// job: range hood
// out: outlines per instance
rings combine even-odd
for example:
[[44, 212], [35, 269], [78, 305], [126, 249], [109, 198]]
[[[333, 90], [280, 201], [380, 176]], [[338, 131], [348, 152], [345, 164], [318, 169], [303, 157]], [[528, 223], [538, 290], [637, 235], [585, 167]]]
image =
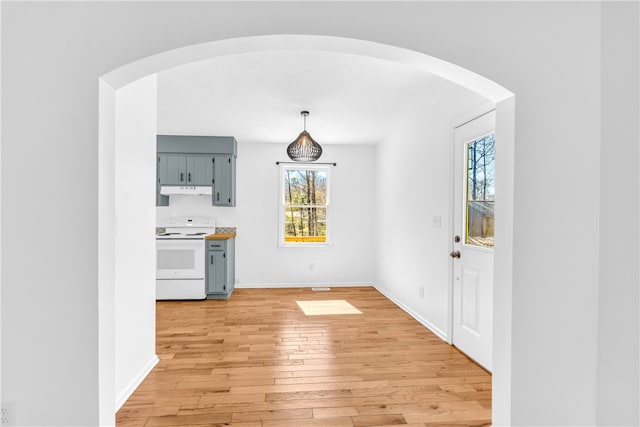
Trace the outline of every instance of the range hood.
[[161, 186], [160, 190], [160, 194], [169, 196], [172, 195], [212, 195], [212, 186]]

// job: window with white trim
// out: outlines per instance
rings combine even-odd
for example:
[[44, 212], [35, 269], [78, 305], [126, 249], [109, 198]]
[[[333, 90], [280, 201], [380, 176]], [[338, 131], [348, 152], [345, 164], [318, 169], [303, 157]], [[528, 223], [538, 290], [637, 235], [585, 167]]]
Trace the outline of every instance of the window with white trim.
[[330, 177], [330, 167], [325, 165], [301, 164], [280, 164], [280, 196], [281, 200], [279, 220], [280, 224], [279, 240], [281, 245], [292, 246], [304, 246], [323, 245], [329, 243], [330, 217], [329, 191]]

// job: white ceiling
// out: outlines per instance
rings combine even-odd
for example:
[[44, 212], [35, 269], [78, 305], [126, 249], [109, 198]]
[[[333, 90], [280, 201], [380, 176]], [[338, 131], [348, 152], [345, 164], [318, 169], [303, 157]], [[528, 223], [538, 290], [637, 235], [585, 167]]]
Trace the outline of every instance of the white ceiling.
[[426, 72], [395, 63], [358, 55], [326, 52], [294, 51], [274, 51], [233, 55], [192, 63], [158, 73], [158, 134], [174, 134], [235, 136], [239, 142], [290, 143], [304, 127], [300, 111], [308, 109], [307, 129], [319, 144], [348, 144], [377, 143], [385, 139], [410, 120], [427, 119], [432, 110], [455, 104], [460, 106], [460, 111], [483, 102], [484, 98], [464, 88]]

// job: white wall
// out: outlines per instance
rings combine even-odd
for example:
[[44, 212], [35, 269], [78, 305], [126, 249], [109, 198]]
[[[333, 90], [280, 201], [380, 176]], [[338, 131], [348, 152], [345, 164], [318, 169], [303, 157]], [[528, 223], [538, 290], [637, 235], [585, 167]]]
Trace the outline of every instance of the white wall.
[[[640, 295], [640, 266], [638, 262], [640, 238], [640, 229], [638, 225], [640, 197], [636, 184], [639, 180], [638, 157], [640, 153], [640, 130], [637, 123], [640, 113], [640, 59], [638, 17], [640, 13], [640, 3], [614, 4], [603, 7], [602, 23], [604, 32], [611, 34], [611, 38], [602, 41], [602, 126], [600, 203], [600, 288], [599, 292], [598, 363], [597, 388], [598, 394], [597, 420], [599, 425], [630, 425], [632, 420], [639, 424], [638, 411], [640, 394], [638, 378], [640, 371], [638, 360], [640, 356], [639, 341], [628, 338], [637, 333], [639, 320], [638, 299]], [[626, 153], [621, 159], [619, 153]]]
[[98, 198], [99, 213], [98, 218], [98, 240], [99, 244], [98, 259], [98, 296], [100, 304], [98, 306], [98, 326], [99, 330], [98, 349], [99, 370], [98, 375], [98, 393], [101, 401], [99, 407], [98, 421], [100, 425], [110, 425], [113, 421], [113, 414], [115, 410], [115, 321], [115, 205], [116, 201], [115, 170], [115, 141], [116, 91], [101, 79], [99, 83], [99, 113], [101, 126], [98, 144], [100, 162], [98, 166], [99, 183]]
[[116, 409], [125, 401], [158, 360], [155, 351], [155, 275], [156, 271], [155, 244], [155, 195], [157, 107], [157, 80], [155, 74], [127, 85], [116, 92], [115, 175], [115, 219], [116, 223], [115, 244], [115, 402]]
[[[377, 221], [376, 270], [377, 284], [381, 291], [405, 308], [446, 341], [450, 341], [450, 259], [448, 254], [452, 246], [452, 137], [453, 126], [459, 124], [462, 113], [468, 113], [467, 120], [494, 107], [488, 103], [482, 108], [476, 108], [468, 112], [474, 105], [478, 107], [481, 101], [478, 96], [459, 88], [457, 93], [453, 93], [434, 110], [425, 110], [411, 120], [391, 138], [379, 145], [377, 164]], [[424, 288], [424, 296], [420, 298], [420, 288]], [[434, 225], [435, 220], [440, 219], [440, 226]]]
[[278, 246], [279, 168], [275, 161], [287, 161], [286, 144], [246, 144], [239, 140], [237, 164], [237, 207], [211, 207], [210, 197], [204, 196], [171, 196], [169, 207], [157, 207], [157, 217], [161, 219], [169, 216], [188, 215], [213, 216], [218, 227], [237, 227], [236, 250], [236, 286], [283, 286], [325, 284], [329, 285], [354, 284], [374, 284], [374, 253], [375, 147], [371, 145], [324, 145], [321, 162], [336, 162], [337, 166], [331, 168], [331, 246], [318, 248], [283, 248]]
[[[617, 102], [601, 103], [601, 46], [609, 52], [616, 28], [601, 26], [601, 8], [615, 7], [594, 2], [406, 2], [326, 2], [275, 3], [173, 2], [106, 3], [83, 2], [2, 2], [2, 24], [2, 397], [15, 402], [18, 422], [24, 425], [96, 425], [100, 396], [98, 390], [98, 124], [98, 78], [114, 68], [163, 51], [212, 40], [262, 34], [325, 34], [380, 42], [416, 50], [468, 68], [502, 84], [517, 95], [514, 206], [511, 415], [499, 425], [594, 425], [598, 400], [596, 388], [600, 293], [608, 289], [599, 280], [599, 262], [617, 256], [617, 251], [599, 244], [601, 174], [601, 147], [616, 135], [610, 127], [600, 128], [602, 116], [619, 112]], [[640, 336], [637, 324], [621, 330], [627, 340], [636, 343]], [[622, 163], [628, 153], [612, 151], [606, 165]], [[636, 365], [626, 358], [617, 361], [632, 372]], [[24, 188], [41, 188], [35, 197], [26, 197]], [[627, 190], [637, 195], [640, 183], [632, 181]], [[36, 252], [37, 244], [44, 242], [54, 248]], [[74, 230], [60, 238], [48, 231]], [[619, 85], [627, 86], [632, 78], [620, 75]], [[629, 47], [637, 50], [639, 41], [628, 38]], [[606, 424], [607, 410], [598, 421]], [[606, 173], [603, 188], [610, 188]], [[614, 326], [625, 320], [611, 319]], [[621, 391], [613, 388], [614, 400]]]

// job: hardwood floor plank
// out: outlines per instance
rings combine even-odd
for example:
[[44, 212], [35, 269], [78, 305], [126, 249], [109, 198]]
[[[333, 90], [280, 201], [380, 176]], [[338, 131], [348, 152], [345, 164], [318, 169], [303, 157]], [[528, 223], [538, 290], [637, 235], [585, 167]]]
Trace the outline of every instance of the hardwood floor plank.
[[377, 415], [359, 416], [351, 417], [355, 427], [379, 426], [384, 425], [396, 425], [407, 424], [402, 414], [385, 414], [381, 415]]
[[150, 416], [145, 424], [145, 427], [156, 427], [179, 426], [202, 425], [206, 425], [228, 423], [231, 421], [232, 413], [224, 413], [222, 414], [210, 414], [175, 416]]
[[261, 403], [266, 401], [266, 395], [259, 393], [254, 393], [250, 394], [236, 394], [232, 395], [228, 394], [208, 394], [201, 397], [198, 402], [198, 407], [217, 404], [217, 405], [232, 404], [245, 404], [243, 403], [256, 404]]
[[[311, 409], [305, 409], [276, 410], [244, 412], [237, 412], [233, 414], [232, 422], [255, 421], [280, 420], [308, 419], [312, 417], [313, 413]], [[299, 421], [303, 425], [304, 421]]]
[[[156, 303], [157, 352], [160, 362], [117, 413], [117, 427], [200, 426], [273, 427], [354, 427], [404, 425], [410, 427], [438, 426], [491, 425], [491, 376], [455, 348], [445, 343], [372, 288], [358, 288], [339, 288], [320, 293], [305, 289], [237, 289], [230, 300], [181, 301], [160, 301]], [[346, 300], [363, 314], [305, 316], [295, 301]]]
[[359, 414], [356, 408], [352, 406], [348, 407], [335, 407], [333, 406], [329, 408], [313, 408], [313, 418], [330, 418], [348, 416], [355, 416], [359, 415]]
[[275, 384], [278, 385], [309, 384], [330, 383], [359, 382], [363, 381], [362, 377], [356, 376], [332, 376], [329, 372], [325, 371], [321, 371], [325, 375], [321, 374], [310, 376], [299, 377], [291, 378], [281, 378], [275, 379]]
[[333, 418], [314, 419], [296, 420], [287, 420], [265, 421], [263, 423], [263, 427], [354, 427], [351, 417], [335, 417]]

